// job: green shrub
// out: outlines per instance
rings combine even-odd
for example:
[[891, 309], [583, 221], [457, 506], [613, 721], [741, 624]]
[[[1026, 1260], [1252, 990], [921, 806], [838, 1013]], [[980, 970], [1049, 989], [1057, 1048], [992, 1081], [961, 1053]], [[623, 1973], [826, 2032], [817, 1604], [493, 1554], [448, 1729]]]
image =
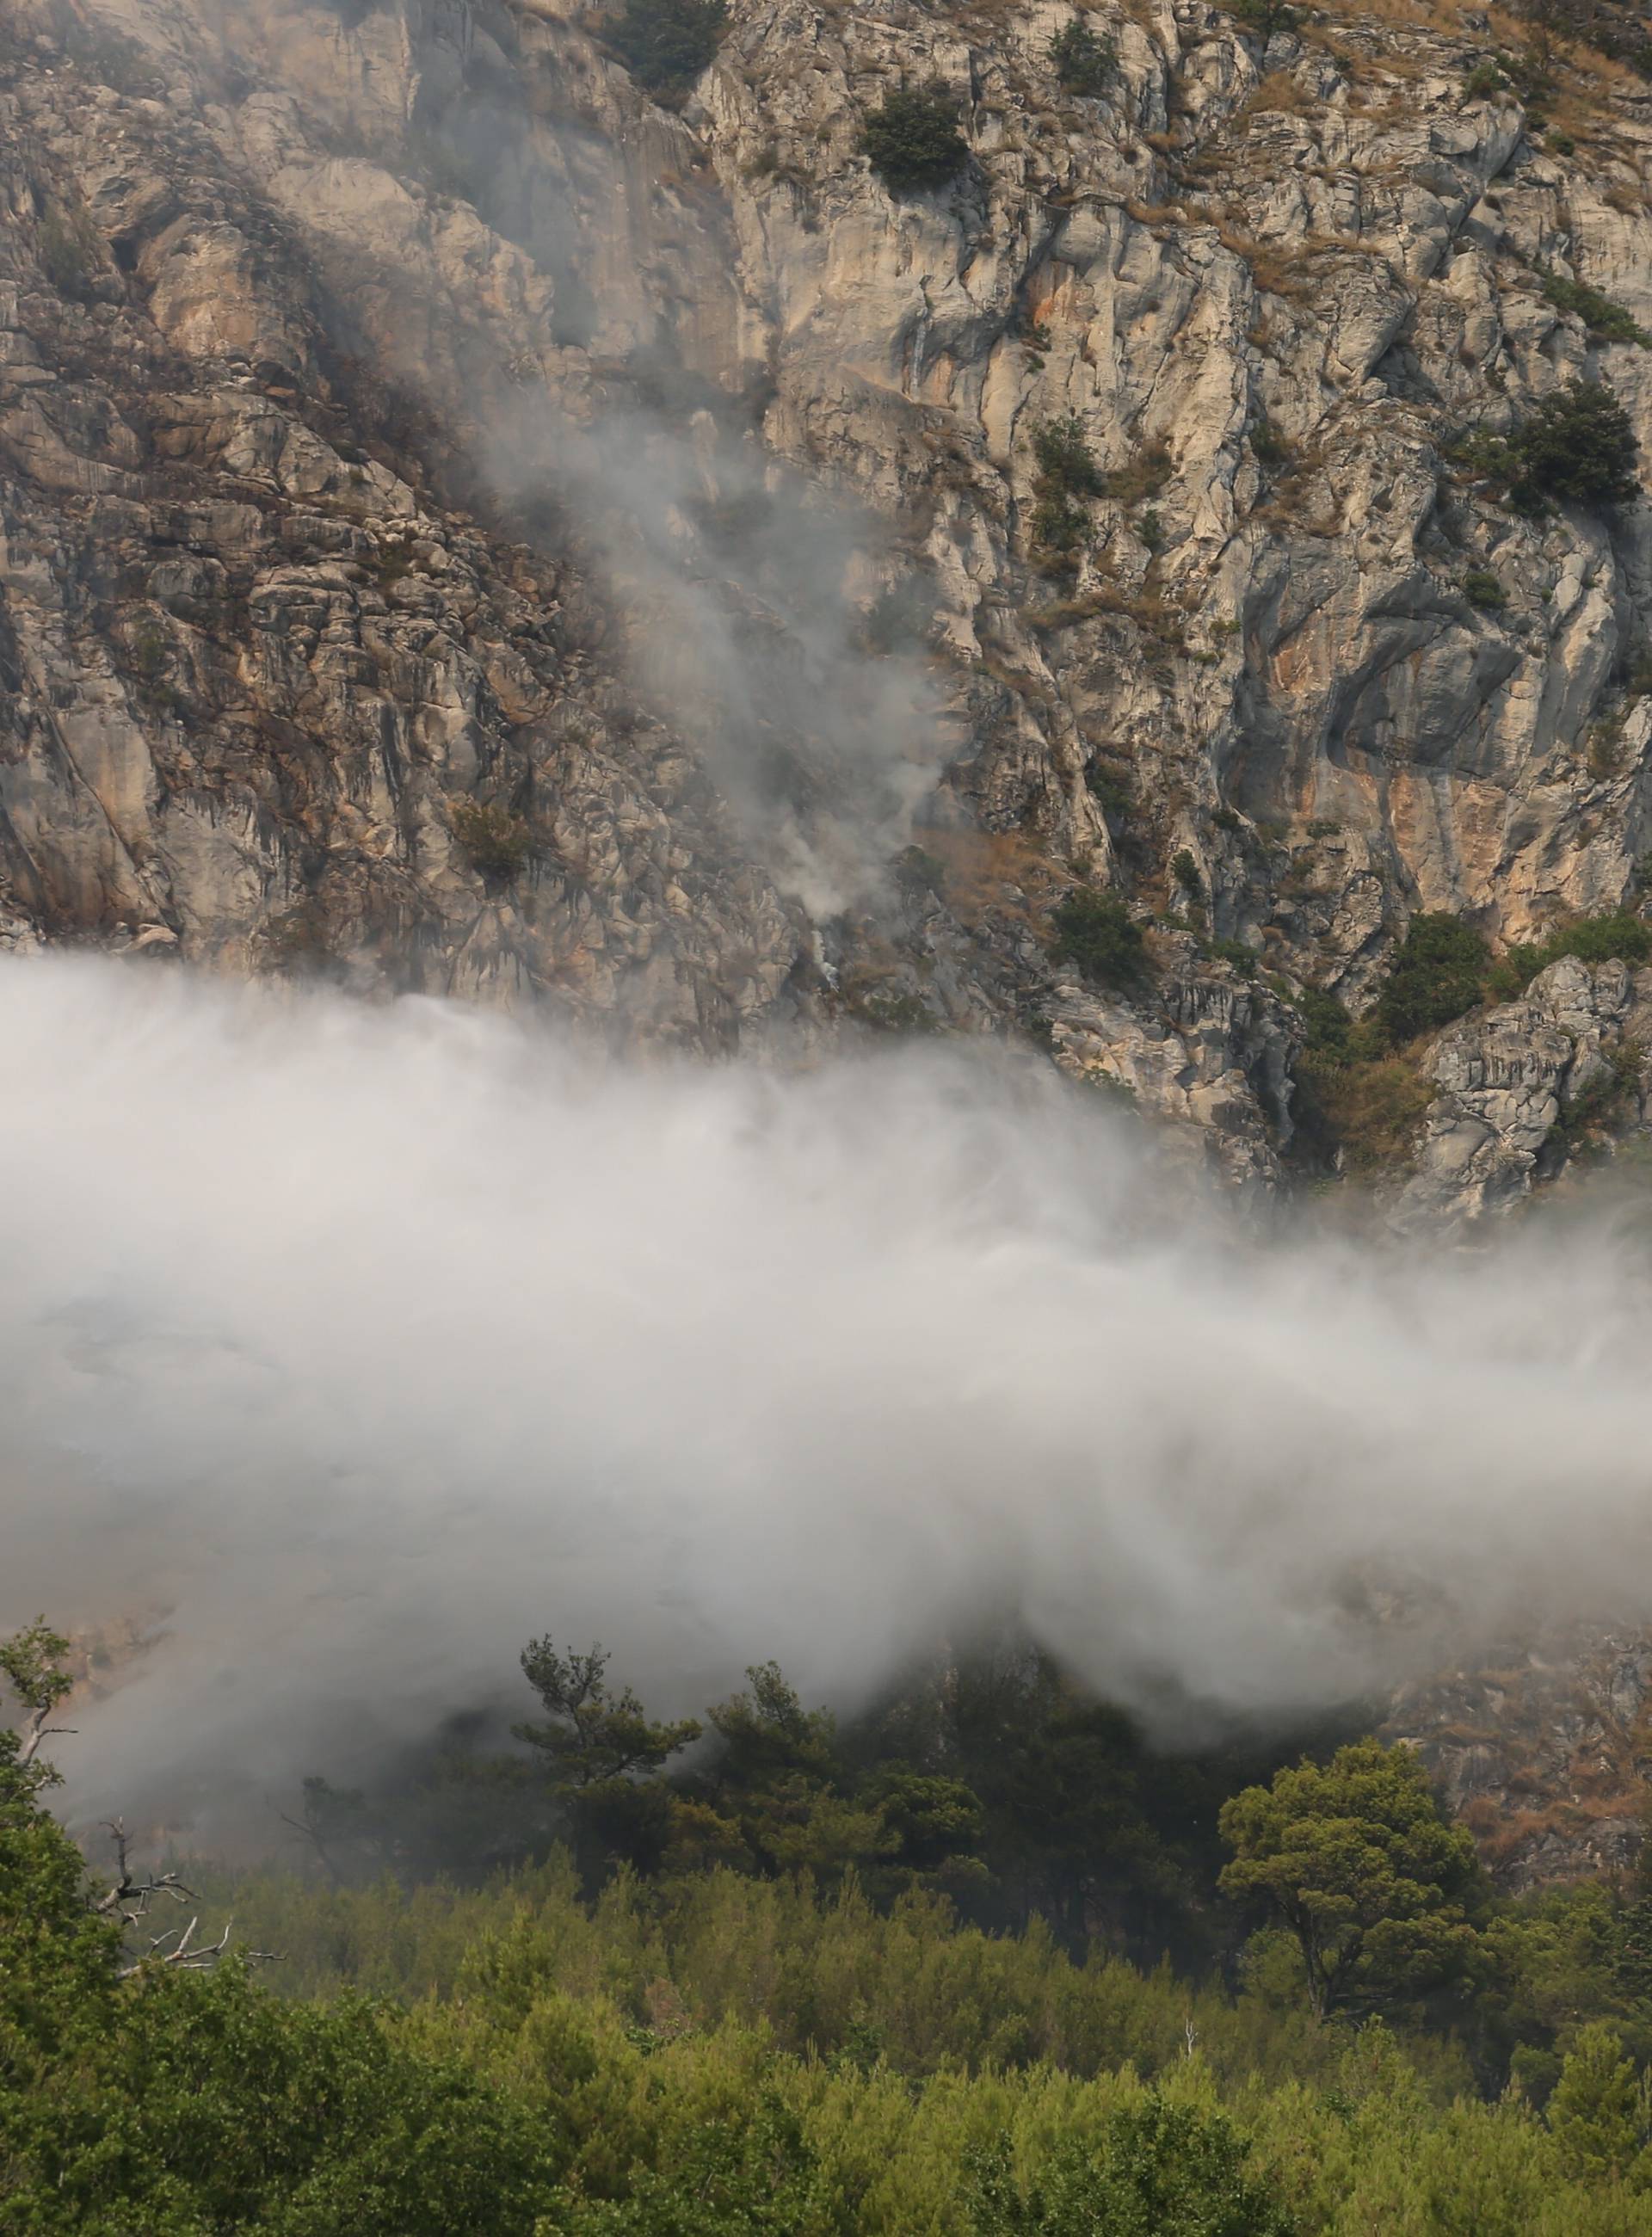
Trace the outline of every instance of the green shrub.
[[1490, 980], [1490, 992], [1500, 1000], [1517, 1000], [1542, 970], [1564, 957], [1574, 957], [1593, 966], [1614, 959], [1637, 965], [1652, 958], [1652, 930], [1638, 915], [1621, 908], [1590, 917], [1581, 917], [1556, 929], [1541, 942], [1511, 943], [1494, 967]]
[[1229, 834], [1238, 834], [1244, 828], [1243, 820], [1238, 813], [1231, 808], [1224, 806], [1217, 808], [1213, 814], [1212, 822], [1215, 828]]
[[1464, 597], [1471, 606], [1480, 610], [1497, 610], [1507, 604], [1506, 593], [1498, 577], [1489, 571], [1471, 569], [1464, 576], [1462, 587]]
[[1590, 333], [1602, 340], [1652, 346], [1652, 336], [1637, 323], [1628, 310], [1593, 287], [1558, 274], [1546, 273], [1542, 279], [1543, 293], [1550, 304], [1563, 312], [1578, 317]]
[[1253, 455], [1265, 465], [1279, 465], [1288, 460], [1292, 455], [1292, 446], [1265, 415], [1253, 423], [1248, 433]]
[[1046, 571], [1067, 571], [1047, 564], [1068, 562], [1087, 534], [1090, 524], [1081, 500], [1102, 494], [1107, 483], [1094, 459], [1080, 419], [1074, 414], [1035, 425], [1031, 445], [1038, 469], [1034, 485], [1036, 502], [1029, 527], [1034, 550], [1047, 562]]
[[1501, 487], [1511, 508], [1533, 518], [1546, 511], [1553, 499], [1598, 507], [1629, 503], [1640, 492], [1635, 472], [1638, 451], [1629, 418], [1609, 386], [1575, 380], [1565, 389], [1544, 398], [1510, 438], [1474, 435], [1458, 447], [1457, 454]]
[[1257, 953], [1241, 941], [1229, 938], [1216, 938], [1209, 942], [1210, 953], [1226, 963], [1246, 979], [1254, 979], [1257, 968]]
[[942, 85], [892, 91], [864, 122], [860, 144], [873, 170], [891, 195], [899, 195], [930, 190], [955, 177], [968, 161], [969, 149], [959, 129], [957, 102]]
[[1176, 885], [1194, 898], [1199, 898], [1203, 893], [1203, 883], [1196, 860], [1190, 850], [1185, 848], [1177, 851], [1170, 863], [1171, 875]]
[[1008, 2137], [973, 2161], [970, 2204], [972, 2237], [1293, 2237], [1294, 2227], [1274, 2186], [1252, 2161], [1249, 2140], [1221, 2110], [1170, 2100], [1155, 2090], [1112, 2115], [1095, 2141], [1074, 2139], [1052, 2154], [1026, 2196], [1014, 2183], [1013, 2158]]
[[1305, 1053], [1327, 1065], [1337, 1065], [1349, 1060], [1353, 1022], [1343, 1003], [1325, 990], [1307, 987], [1299, 996], [1296, 1004], [1305, 1026]]
[[1039, 552], [1047, 558], [1071, 560], [1090, 526], [1087, 515], [1070, 499], [1056, 493], [1042, 496], [1034, 506], [1030, 525], [1031, 539]]
[[1033, 431], [1031, 446], [1038, 466], [1040, 485], [1060, 493], [1075, 497], [1095, 497], [1103, 494], [1108, 484], [1095, 461], [1083, 425], [1075, 413], [1066, 417], [1040, 423]]
[[1509, 82], [1499, 65], [1493, 60], [1483, 60], [1470, 71], [1464, 82], [1464, 92], [1471, 98], [1484, 99], [1508, 89]]
[[100, 261], [100, 246], [96, 234], [84, 214], [50, 209], [40, 221], [36, 242], [43, 271], [50, 285], [60, 294], [76, 300], [90, 300], [95, 294]]
[[1116, 46], [1111, 37], [1098, 35], [1090, 25], [1076, 18], [1054, 36], [1049, 55], [1060, 83], [1067, 92], [1092, 98], [1104, 93], [1117, 74], [1119, 60]]
[[607, 42], [640, 85], [656, 95], [674, 102], [684, 96], [713, 58], [727, 19], [726, 0], [627, 0], [624, 10], [606, 33]]
[[1422, 912], [1411, 919], [1376, 1002], [1371, 1020], [1384, 1046], [1391, 1047], [1439, 1029], [1472, 1007], [1482, 998], [1488, 966], [1488, 950], [1483, 936], [1449, 912]]
[[532, 855], [532, 836], [528, 824], [500, 804], [463, 799], [454, 802], [449, 815], [453, 835], [470, 866], [490, 885], [507, 883], [520, 874]]
[[1085, 780], [1087, 789], [1108, 815], [1121, 815], [1133, 806], [1133, 796], [1128, 782], [1095, 761], [1086, 765]]
[[1067, 895], [1054, 911], [1052, 920], [1057, 935], [1054, 949], [1055, 955], [1075, 964], [1084, 976], [1106, 986], [1123, 986], [1140, 978], [1145, 964], [1142, 933], [1117, 894], [1080, 889]]

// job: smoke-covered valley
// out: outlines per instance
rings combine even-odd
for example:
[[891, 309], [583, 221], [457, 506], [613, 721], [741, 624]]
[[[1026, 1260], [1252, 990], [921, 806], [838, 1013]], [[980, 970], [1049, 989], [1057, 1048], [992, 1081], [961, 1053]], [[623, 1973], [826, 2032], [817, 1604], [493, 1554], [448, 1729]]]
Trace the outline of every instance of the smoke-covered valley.
[[461, 1706], [515, 1705], [515, 1655], [531, 1633], [605, 1641], [657, 1707], [692, 1706], [771, 1653], [808, 1693], [853, 1705], [916, 1659], [990, 1623], [1020, 1627], [1093, 1686], [1177, 1737], [1234, 1719], [1289, 1721], [1465, 1655], [1509, 1622], [1647, 1613], [1648, 1287], [1635, 1229], [1587, 1218], [1456, 1257], [1292, 1233], [1246, 1237], [1157, 1171], [1146, 1134], [1030, 1061], [885, 1047], [785, 1070], [618, 1060], [549, 1033], [418, 1000], [380, 1008], [202, 982], [153, 965], [40, 960], [0, 971], [9, 1184], [0, 1206], [0, 1462], [7, 1493], [2, 1618], [130, 1628], [66, 1753], [77, 1811], [146, 1809], [199, 1827], [247, 1818], [314, 1769], [360, 1772]]

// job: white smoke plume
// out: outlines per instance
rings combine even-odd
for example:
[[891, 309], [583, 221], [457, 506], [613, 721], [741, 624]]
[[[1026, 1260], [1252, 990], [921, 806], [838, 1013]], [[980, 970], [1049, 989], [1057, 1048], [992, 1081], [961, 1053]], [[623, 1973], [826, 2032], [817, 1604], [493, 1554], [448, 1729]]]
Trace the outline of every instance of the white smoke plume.
[[849, 1700], [981, 1615], [1016, 1620], [1105, 1693], [1162, 1716], [1201, 1703], [1257, 1716], [1319, 1707], [1504, 1623], [1649, 1601], [1648, 1301], [1632, 1254], [1596, 1231], [1426, 1264], [1312, 1240], [1244, 1245], [1203, 1205], [1153, 1210], [1142, 1153], [1115, 1122], [1042, 1069], [933, 1052], [840, 1059], [804, 1071], [616, 1066], [527, 1028], [421, 1001], [377, 1009], [193, 981], [162, 967], [32, 960], [0, 965], [6, 1187], [0, 1193], [0, 1623], [146, 1621], [155, 1635], [60, 1747], [77, 1808], [210, 1813], [214, 1797], [287, 1794], [303, 1771], [340, 1771], [477, 1699], [518, 1699], [515, 1653], [532, 1632], [608, 1643], [660, 1711], [714, 1698], [748, 1661], [776, 1655], [808, 1695]]

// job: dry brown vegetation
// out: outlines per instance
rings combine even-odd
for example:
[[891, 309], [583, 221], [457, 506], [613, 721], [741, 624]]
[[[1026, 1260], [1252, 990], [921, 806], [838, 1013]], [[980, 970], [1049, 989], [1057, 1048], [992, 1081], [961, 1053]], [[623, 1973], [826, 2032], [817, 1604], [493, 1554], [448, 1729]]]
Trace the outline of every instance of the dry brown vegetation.
[[948, 907], [962, 925], [972, 926], [994, 914], [1030, 926], [1070, 882], [1022, 832], [995, 834], [968, 830], [933, 831], [923, 834], [924, 850], [942, 864], [942, 893]]

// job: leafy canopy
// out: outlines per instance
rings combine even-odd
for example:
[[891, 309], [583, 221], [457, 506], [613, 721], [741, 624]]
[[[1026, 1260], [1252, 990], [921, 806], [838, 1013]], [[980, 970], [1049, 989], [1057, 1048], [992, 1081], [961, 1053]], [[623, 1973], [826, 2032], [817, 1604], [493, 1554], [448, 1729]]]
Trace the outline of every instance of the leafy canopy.
[[1342, 1747], [1324, 1767], [1307, 1760], [1279, 1772], [1269, 1786], [1252, 1786], [1229, 1798], [1219, 1811], [1221, 1833], [1235, 1852], [1219, 1883], [1226, 1893], [1263, 1898], [1297, 1939], [1312, 2009], [1322, 2020], [1338, 2012], [1368, 2013], [1453, 1983], [1477, 1956], [1477, 1937], [1469, 1914], [1483, 1897], [1482, 1877], [1470, 1834], [1444, 1822], [1421, 1765], [1410, 1751], [1372, 1739]]
[[1023, 2196], [1014, 2182], [1007, 2144], [978, 2158], [971, 2207], [974, 2237], [1292, 2237], [1292, 2225], [1271, 2183], [1250, 2165], [1250, 2142], [1225, 2113], [1152, 2094], [1113, 2115], [1095, 2144], [1069, 2143], [1055, 2154], [1031, 2190]]
[[1554, 500], [1600, 508], [1629, 503], [1639, 494], [1636, 441], [1629, 415], [1609, 386], [1602, 383], [1576, 380], [1543, 399], [1509, 437], [1474, 436], [1463, 446], [1463, 455], [1501, 488], [1513, 510], [1536, 518], [1550, 510]]
[[864, 122], [860, 143], [871, 168], [891, 195], [898, 196], [927, 191], [948, 182], [968, 163], [969, 150], [958, 126], [958, 104], [945, 87], [938, 84], [924, 88], [892, 90]]

